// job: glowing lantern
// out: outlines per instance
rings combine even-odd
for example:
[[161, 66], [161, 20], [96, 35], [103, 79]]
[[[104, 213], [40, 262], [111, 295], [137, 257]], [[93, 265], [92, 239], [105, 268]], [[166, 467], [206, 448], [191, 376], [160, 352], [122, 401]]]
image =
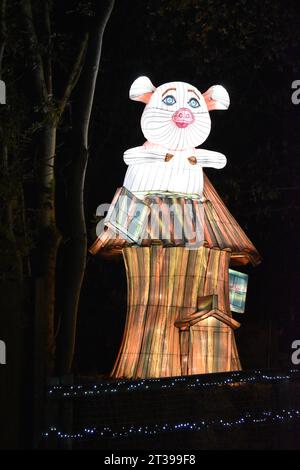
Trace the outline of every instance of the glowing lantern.
[[112, 376], [133, 378], [144, 377], [156, 377], [226, 371], [240, 369], [240, 364], [233, 331], [240, 325], [232, 317], [231, 308], [239, 302], [240, 310], [244, 309], [245, 293], [245, 277], [241, 274], [239, 283], [230, 284], [233, 290], [237, 286], [243, 289], [229, 300], [229, 266], [259, 262], [259, 255], [251, 242], [228, 210], [203, 172], [204, 167], [220, 169], [226, 165], [226, 157], [220, 153], [196, 147], [202, 144], [209, 135], [211, 127], [209, 111], [227, 109], [230, 103], [227, 91], [220, 85], [213, 86], [203, 94], [194, 86], [181, 82], [170, 82], [155, 88], [148, 77], [139, 77], [130, 88], [130, 98], [146, 104], [141, 120], [141, 128], [147, 140], [142, 146], [127, 150], [124, 154], [124, 160], [128, 167], [122, 188], [118, 189], [105, 221], [107, 227], [102, 231], [90, 249], [91, 253], [122, 254], [126, 266], [128, 289], [128, 301], [127, 320], [123, 339]]
[[245, 309], [246, 297], [248, 281], [248, 275], [231, 269], [229, 269], [229, 289], [230, 303], [231, 311], [240, 313], [244, 313]]

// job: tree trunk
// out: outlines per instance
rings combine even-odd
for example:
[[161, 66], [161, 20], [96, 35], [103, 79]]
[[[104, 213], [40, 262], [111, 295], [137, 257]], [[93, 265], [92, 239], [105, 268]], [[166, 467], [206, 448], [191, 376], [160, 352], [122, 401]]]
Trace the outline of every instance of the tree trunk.
[[59, 233], [56, 227], [55, 206], [54, 163], [55, 158], [56, 138], [57, 129], [56, 122], [50, 122], [43, 130], [41, 138], [41, 154], [39, 160], [39, 170], [38, 181], [40, 185], [39, 192], [39, 206], [38, 237], [36, 255], [37, 272], [35, 276], [35, 309], [34, 332], [34, 414], [35, 419], [34, 426], [34, 447], [38, 446], [44, 417], [45, 379], [53, 374], [55, 361], [55, 336], [54, 332], [55, 312], [56, 280], [56, 260], [60, 237]]
[[[41, 373], [45, 372], [49, 375], [53, 374], [55, 347], [54, 331], [55, 311], [55, 282], [56, 260], [57, 252], [60, 239], [60, 235], [56, 227], [55, 208], [54, 164], [56, 143], [56, 123], [54, 122], [46, 127], [43, 132], [43, 145], [42, 154], [40, 160], [40, 176], [39, 180], [41, 183], [39, 209], [39, 236], [38, 249], [39, 275], [36, 280], [36, 315], [37, 321], [36, 326], [37, 330], [43, 332], [42, 336], [36, 339], [42, 346], [44, 360], [40, 360]], [[41, 351], [39, 346], [37, 351]]]
[[81, 288], [85, 271], [87, 242], [86, 227], [84, 213], [84, 187], [85, 175], [88, 158], [88, 136], [90, 120], [101, 55], [103, 35], [114, 4], [114, 0], [106, 0], [101, 6], [94, 26], [89, 35], [89, 39], [86, 59], [79, 83], [78, 93], [73, 105], [73, 114], [74, 118], [69, 147], [70, 163], [66, 172], [67, 186], [64, 209], [67, 221], [63, 227], [63, 234], [64, 240], [62, 257], [63, 261], [62, 272], [62, 278], [64, 283], [60, 306], [61, 320], [61, 327], [59, 337], [59, 343], [60, 351], [58, 359], [58, 369], [61, 376], [70, 373], [74, 354], [77, 316]]

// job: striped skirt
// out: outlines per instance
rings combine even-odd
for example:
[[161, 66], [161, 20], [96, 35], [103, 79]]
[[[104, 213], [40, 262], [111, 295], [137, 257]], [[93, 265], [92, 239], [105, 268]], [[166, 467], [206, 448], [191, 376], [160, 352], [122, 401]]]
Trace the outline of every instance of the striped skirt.
[[[255, 247], [225, 205], [206, 176], [204, 174], [204, 191], [202, 200], [172, 194], [149, 194], [145, 196], [144, 202], [150, 208], [144, 234], [137, 246], [149, 247], [153, 245], [185, 247], [189, 249], [196, 249], [202, 246], [212, 248], [227, 249], [231, 250], [231, 265], [243, 265], [249, 262], [256, 266], [260, 261], [260, 256]], [[121, 255], [123, 247], [134, 246], [138, 244], [118, 234], [118, 230], [111, 228], [105, 228], [90, 248], [92, 254], [100, 253], [104, 255]]]

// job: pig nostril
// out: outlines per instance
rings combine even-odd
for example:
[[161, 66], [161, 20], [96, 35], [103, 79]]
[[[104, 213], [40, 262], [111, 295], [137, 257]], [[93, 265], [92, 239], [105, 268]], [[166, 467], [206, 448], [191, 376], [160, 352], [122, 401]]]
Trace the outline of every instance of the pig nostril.
[[177, 127], [181, 127], [182, 128], [186, 127], [193, 122], [194, 122], [194, 116], [192, 112], [191, 113], [189, 109], [184, 108], [180, 108], [173, 114], [172, 119], [173, 120]]

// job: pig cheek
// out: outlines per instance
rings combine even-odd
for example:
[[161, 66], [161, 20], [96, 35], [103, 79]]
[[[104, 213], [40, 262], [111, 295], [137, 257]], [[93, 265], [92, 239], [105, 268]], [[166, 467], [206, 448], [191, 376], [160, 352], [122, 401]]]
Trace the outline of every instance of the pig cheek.
[[168, 139], [166, 137], [167, 132], [166, 132], [169, 127], [174, 126], [172, 119], [172, 114], [167, 110], [163, 110], [159, 108], [148, 105], [144, 110], [141, 119], [141, 128], [143, 133], [145, 137], [149, 142], [166, 144]]
[[211, 129], [211, 121], [210, 116], [208, 111], [206, 112], [202, 112], [198, 113], [194, 113], [195, 119], [194, 123], [190, 126], [193, 128], [192, 137], [193, 141], [193, 145], [196, 146], [200, 145], [206, 140], [210, 133]]

